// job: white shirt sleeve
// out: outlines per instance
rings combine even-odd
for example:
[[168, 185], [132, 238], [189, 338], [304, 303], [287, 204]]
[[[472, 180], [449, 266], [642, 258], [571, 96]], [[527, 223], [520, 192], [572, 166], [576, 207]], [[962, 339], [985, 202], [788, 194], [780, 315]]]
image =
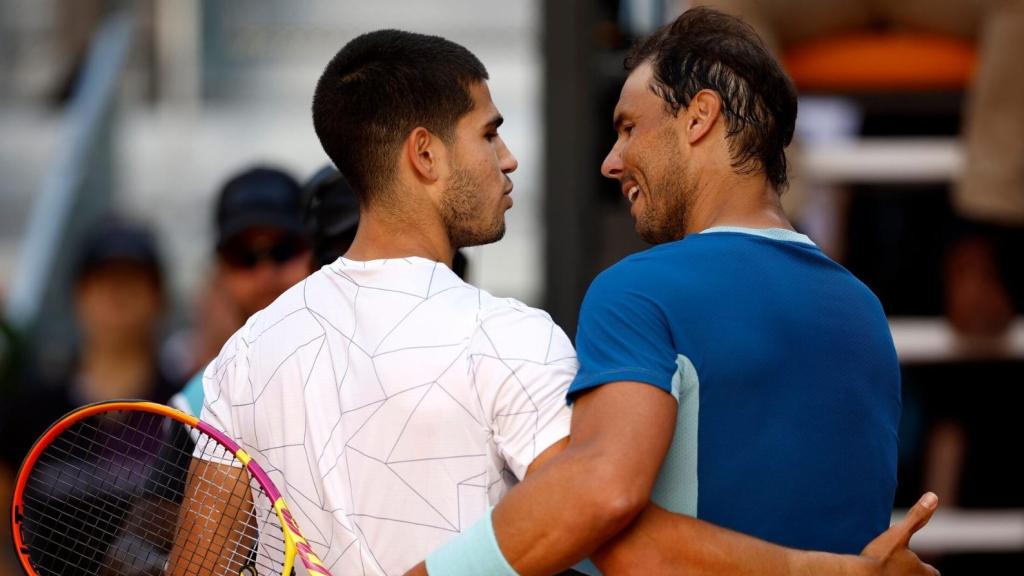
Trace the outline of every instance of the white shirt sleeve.
[[[221, 431], [234, 440], [239, 441], [240, 437], [235, 428], [232, 412], [234, 399], [237, 394], [236, 387], [247, 381], [249, 365], [248, 358], [248, 346], [245, 342], [248, 324], [237, 332], [226, 342], [218, 356], [205, 369], [202, 377], [203, 397], [202, 409], [199, 419]], [[214, 442], [199, 442], [193, 456], [218, 463], [238, 465], [233, 455], [228, 454]]]
[[543, 312], [510, 300], [503, 300], [501, 305], [484, 311], [469, 346], [473, 383], [490, 426], [494, 445], [511, 472], [521, 481], [534, 459], [553, 444], [569, 435], [571, 410], [566, 401], [566, 392], [576, 373], [578, 366], [575, 353], [565, 333]]

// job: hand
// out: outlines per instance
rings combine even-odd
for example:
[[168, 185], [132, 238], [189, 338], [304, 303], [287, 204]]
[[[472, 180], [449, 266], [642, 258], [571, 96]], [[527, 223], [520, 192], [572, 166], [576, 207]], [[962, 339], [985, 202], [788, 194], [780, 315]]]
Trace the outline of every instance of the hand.
[[933, 493], [929, 492], [924, 495], [910, 510], [904, 519], [884, 532], [866, 546], [862, 552], [861, 556], [875, 561], [878, 568], [878, 574], [885, 576], [894, 575], [918, 575], [935, 576], [939, 574], [938, 570], [920, 560], [916, 554], [909, 549], [910, 538], [929, 522], [937, 506], [939, 498]]

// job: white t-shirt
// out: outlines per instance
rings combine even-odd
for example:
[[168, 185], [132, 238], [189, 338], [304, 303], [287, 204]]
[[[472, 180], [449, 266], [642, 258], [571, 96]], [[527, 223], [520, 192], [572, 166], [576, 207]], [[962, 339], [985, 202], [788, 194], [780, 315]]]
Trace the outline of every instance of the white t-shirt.
[[569, 433], [570, 413], [564, 395], [578, 368], [570, 340], [547, 314], [511, 299], [499, 299], [462, 281], [446, 266], [419, 257], [365, 262], [340, 259], [310, 276], [256, 315], [230, 339], [204, 375], [205, 400], [201, 418], [232, 436], [264, 467], [284, 495], [302, 531], [333, 574], [400, 574], [484, 515], [523, 474], [536, 456]]

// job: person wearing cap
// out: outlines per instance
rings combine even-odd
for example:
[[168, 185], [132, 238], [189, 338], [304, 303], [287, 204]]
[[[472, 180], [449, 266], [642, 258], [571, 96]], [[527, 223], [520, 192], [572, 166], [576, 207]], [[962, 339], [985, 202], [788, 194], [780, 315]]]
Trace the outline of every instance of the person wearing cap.
[[[288, 288], [305, 278], [310, 272], [332, 261], [345, 252], [355, 235], [359, 219], [358, 203], [350, 186], [337, 169], [329, 165], [320, 169], [302, 187], [286, 173], [270, 168], [252, 168], [232, 177], [223, 187], [217, 204], [217, 272], [206, 302], [205, 348], [211, 352], [202, 356], [203, 366], [170, 401], [171, 405], [191, 414], [199, 415], [203, 402], [202, 376], [207, 361], [214, 356], [228, 336], [240, 327], [248, 317], [268, 305]], [[217, 307], [218, 302], [228, 305], [229, 313], [225, 314], [224, 306]], [[210, 321], [219, 314], [220, 323]]]
[[216, 355], [227, 338], [244, 323], [245, 319], [269, 304], [282, 292], [306, 276], [311, 254], [302, 219], [302, 190], [293, 177], [280, 169], [264, 166], [255, 166], [232, 175], [220, 188], [213, 208], [214, 216], [214, 268], [200, 292], [196, 315], [198, 320], [193, 333], [186, 337], [188, 350], [178, 363], [186, 375], [202, 368]]
[[238, 311], [238, 321], [231, 331], [238, 328], [246, 318], [268, 305], [285, 290], [304, 278], [308, 273], [311, 253], [303, 222], [302, 191], [298, 183], [289, 175], [281, 170], [257, 166], [233, 177], [222, 187], [216, 210], [217, 239], [216, 248], [218, 276], [224, 290]]
[[15, 471], [37, 437], [56, 419], [80, 405], [120, 398], [134, 398], [165, 402], [181, 384], [159, 367], [157, 340], [165, 305], [161, 261], [155, 238], [148, 228], [136, 222], [112, 216], [100, 220], [87, 232], [77, 259], [72, 290], [75, 322], [79, 337], [78, 351], [69, 368], [52, 375], [41, 369], [27, 377], [6, 408], [12, 416], [0, 423], [0, 433], [4, 439], [0, 451], [0, 468]]

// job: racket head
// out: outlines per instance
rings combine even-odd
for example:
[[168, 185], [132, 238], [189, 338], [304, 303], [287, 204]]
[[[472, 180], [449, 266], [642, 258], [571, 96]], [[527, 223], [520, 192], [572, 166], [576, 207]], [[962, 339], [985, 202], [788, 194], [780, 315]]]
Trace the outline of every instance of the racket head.
[[[222, 432], [190, 415], [160, 404], [136, 401], [115, 401], [89, 405], [69, 413], [51, 426], [34, 445], [20, 468], [12, 501], [12, 534], [19, 561], [30, 576], [61, 574], [129, 575], [175, 573], [209, 573], [211, 565], [229, 574], [290, 574], [296, 556], [311, 574], [330, 574], [303, 536], [276, 486], [258, 463]], [[202, 555], [211, 540], [234, 552], [216, 557]], [[217, 539], [199, 529], [219, 525]]]

